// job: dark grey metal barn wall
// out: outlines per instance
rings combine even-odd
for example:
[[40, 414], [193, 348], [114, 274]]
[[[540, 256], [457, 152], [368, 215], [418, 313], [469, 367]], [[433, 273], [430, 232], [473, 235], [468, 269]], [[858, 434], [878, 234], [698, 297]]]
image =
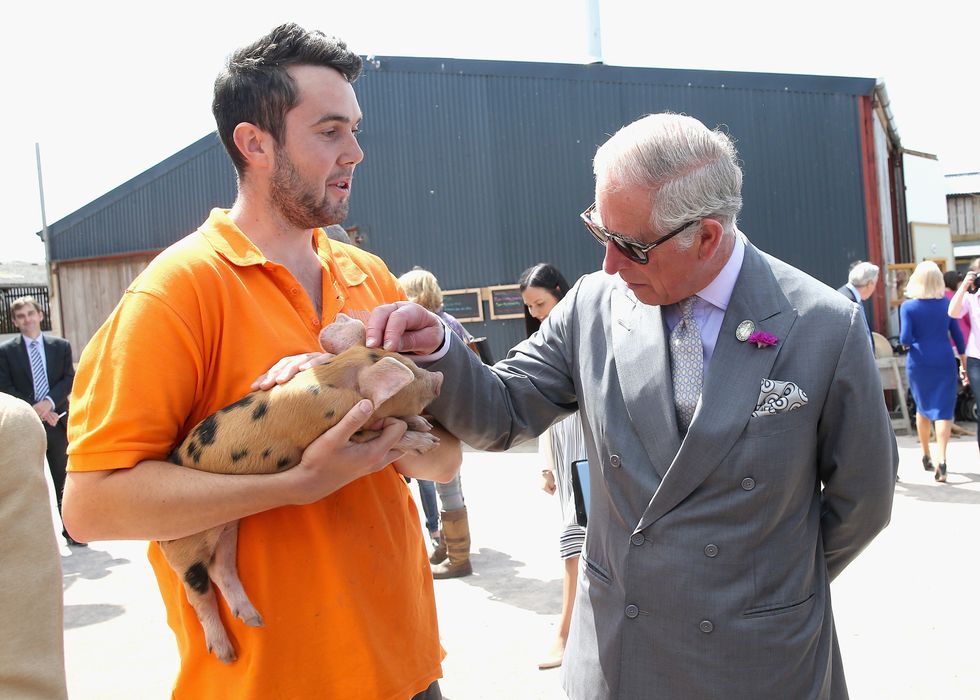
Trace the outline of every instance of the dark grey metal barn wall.
[[64, 261], [103, 257], [162, 249], [196, 229], [214, 206], [231, 206], [237, 193], [234, 168], [215, 133], [211, 133], [157, 165], [51, 226], [53, 260]]
[[599, 268], [602, 252], [578, 221], [578, 213], [592, 201], [591, 159], [597, 146], [622, 125], [649, 112], [668, 110], [692, 114], [711, 126], [722, 124], [735, 137], [746, 174], [742, 227], [755, 243], [829, 283], [843, 277], [848, 261], [867, 255], [856, 96], [874, 88], [873, 80], [828, 78], [821, 87], [835, 87], [834, 92], [807, 92], [801, 83], [818, 80], [807, 76], [771, 76], [771, 85], [755, 85], [743, 74], [716, 74], [716, 84], [694, 71], [702, 84], [680, 85], [664, 84], [670, 71], [626, 69], [603, 66], [570, 66], [558, 77], [538, 75], [550, 68], [519, 64], [521, 72], [501, 76], [505, 63], [445, 60], [442, 72], [433, 72], [432, 59], [380, 59], [380, 68], [369, 72], [355, 85], [365, 115], [364, 160], [357, 174], [349, 224], [363, 227], [370, 246], [398, 273], [416, 264], [432, 267], [447, 288], [512, 282], [527, 265], [547, 258], [575, 276]]
[[[744, 203], [740, 226], [757, 245], [835, 287], [844, 281], [849, 262], [867, 257], [857, 97], [873, 92], [874, 80], [620, 68], [398, 58], [381, 58], [355, 85], [364, 115], [364, 162], [358, 169], [348, 224], [360, 226], [367, 236], [367, 247], [380, 255], [397, 275], [417, 264], [434, 271], [445, 289], [514, 283], [523, 269], [538, 261], [552, 261], [572, 279], [601, 267], [602, 252], [578, 221], [578, 215], [593, 199], [591, 160], [597, 146], [623, 125], [645, 114], [666, 110], [693, 115], [710, 126], [722, 125], [736, 140], [745, 172]], [[524, 335], [522, 322], [496, 323], [490, 331], [496, 356]]]

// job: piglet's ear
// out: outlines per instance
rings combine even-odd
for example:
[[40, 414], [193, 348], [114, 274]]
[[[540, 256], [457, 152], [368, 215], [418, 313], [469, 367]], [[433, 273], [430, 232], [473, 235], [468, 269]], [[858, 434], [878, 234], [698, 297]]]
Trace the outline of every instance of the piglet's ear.
[[411, 370], [399, 361], [391, 357], [386, 357], [373, 364], [363, 368], [358, 373], [358, 382], [360, 393], [365, 397], [371, 400], [376, 409], [385, 401], [393, 396], [413, 381], [415, 376]]
[[321, 345], [325, 351], [334, 354], [338, 354], [356, 345], [365, 345], [365, 327], [363, 323], [340, 312], [334, 322], [322, 329], [319, 337]]

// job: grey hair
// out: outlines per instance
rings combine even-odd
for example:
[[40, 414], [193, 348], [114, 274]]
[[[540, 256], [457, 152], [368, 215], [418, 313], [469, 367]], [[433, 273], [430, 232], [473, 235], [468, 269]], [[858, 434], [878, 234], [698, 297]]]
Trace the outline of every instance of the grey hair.
[[869, 262], [859, 262], [850, 269], [848, 279], [848, 283], [857, 288], [865, 286], [875, 281], [879, 275], [879, 267]]
[[[733, 234], [737, 217], [742, 205], [742, 174], [733, 140], [719, 129], [710, 130], [698, 120], [688, 116], [670, 113], [660, 113], [646, 116], [622, 128], [598, 149], [594, 159], [594, 172], [597, 177], [604, 176], [609, 186], [616, 188], [643, 187], [650, 189], [651, 207], [650, 225], [663, 233], [674, 229], [687, 221], [711, 216], [718, 219], [727, 234]], [[676, 239], [683, 248], [691, 246], [697, 229], [693, 228]]]

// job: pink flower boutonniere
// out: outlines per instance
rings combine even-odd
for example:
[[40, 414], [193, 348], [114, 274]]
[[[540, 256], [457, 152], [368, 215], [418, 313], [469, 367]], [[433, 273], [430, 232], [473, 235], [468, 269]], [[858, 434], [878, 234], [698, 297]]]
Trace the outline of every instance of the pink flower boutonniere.
[[778, 345], [779, 340], [776, 336], [762, 331], [758, 331], [753, 333], [747, 338], [747, 342], [756, 344], [756, 346], [760, 348]]

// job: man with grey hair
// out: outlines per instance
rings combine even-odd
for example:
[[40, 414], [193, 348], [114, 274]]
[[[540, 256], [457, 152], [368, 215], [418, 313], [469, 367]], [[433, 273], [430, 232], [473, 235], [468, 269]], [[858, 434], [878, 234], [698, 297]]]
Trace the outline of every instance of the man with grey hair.
[[564, 687], [572, 700], [651, 697], [693, 700], [722, 697], [764, 699], [847, 698], [831, 607], [830, 583], [889, 521], [898, 453], [859, 310], [825, 285], [755, 248], [737, 228], [742, 177], [731, 138], [687, 116], [656, 113], [622, 128], [595, 156], [596, 202], [581, 215], [588, 230], [605, 249], [603, 270], [581, 278], [534, 335], [492, 368], [485, 368], [432, 314], [405, 302], [378, 307], [369, 322], [368, 344], [422, 355], [447, 376], [443, 392], [429, 410], [450, 430], [475, 447], [499, 451], [539, 434], [557, 419], [579, 409], [592, 473], [589, 527], [563, 674]]
[[874, 342], [870, 322], [866, 315], [864, 301], [870, 298], [876, 290], [879, 278], [879, 267], [869, 262], [861, 262], [855, 264], [851, 267], [848, 277], [848, 283], [836, 290], [856, 303], [867, 327], [869, 336], [873, 348]]

